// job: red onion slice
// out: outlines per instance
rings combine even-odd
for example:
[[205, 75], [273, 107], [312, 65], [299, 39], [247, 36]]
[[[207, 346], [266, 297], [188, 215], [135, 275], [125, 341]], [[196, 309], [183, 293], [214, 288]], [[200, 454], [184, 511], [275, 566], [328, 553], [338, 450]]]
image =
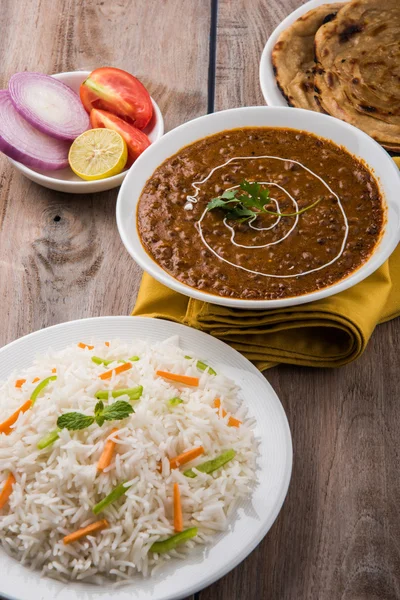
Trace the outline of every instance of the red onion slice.
[[27, 166], [43, 170], [55, 170], [64, 168], [68, 166], [68, 154], [70, 143], [64, 140], [58, 140], [50, 137], [34, 128], [15, 110], [9, 94], [7, 90], [0, 90], [0, 151]]
[[89, 117], [82, 104], [78, 95], [69, 87], [51, 76], [31, 72], [15, 73], [10, 79], [8, 87], [12, 103], [18, 112], [32, 125], [37, 129], [50, 136], [58, 139], [73, 140], [89, 128]]

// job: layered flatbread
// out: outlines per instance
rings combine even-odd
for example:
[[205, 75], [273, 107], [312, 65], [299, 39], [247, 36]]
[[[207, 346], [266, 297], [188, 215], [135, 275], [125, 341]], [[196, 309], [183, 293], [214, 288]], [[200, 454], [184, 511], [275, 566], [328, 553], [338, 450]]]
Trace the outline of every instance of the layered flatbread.
[[342, 7], [335, 20], [320, 26], [315, 35], [315, 54], [317, 65], [314, 81], [319, 102], [325, 111], [358, 127], [363, 130], [389, 150], [400, 150], [400, 0], [353, 0]]
[[288, 28], [281, 33], [272, 53], [273, 66], [278, 86], [288, 102], [291, 106], [309, 109], [322, 112], [314, 88], [314, 70], [315, 66], [314, 55], [314, 38], [317, 31], [321, 26], [335, 18], [337, 11], [344, 5], [341, 3], [322, 5], [310, 11], [298, 19]]

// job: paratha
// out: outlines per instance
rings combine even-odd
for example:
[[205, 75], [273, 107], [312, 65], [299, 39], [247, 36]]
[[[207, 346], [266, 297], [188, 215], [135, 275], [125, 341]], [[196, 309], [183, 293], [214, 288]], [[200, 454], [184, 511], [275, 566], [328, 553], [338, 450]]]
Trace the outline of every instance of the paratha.
[[386, 148], [395, 151], [400, 149], [400, 0], [354, 0], [342, 6], [334, 21], [322, 25], [315, 34], [315, 54], [317, 65], [314, 81], [319, 102], [325, 111], [362, 129]]
[[272, 53], [272, 61], [277, 83], [288, 104], [292, 106], [324, 112], [320, 107], [314, 89], [314, 38], [317, 31], [322, 24], [334, 19], [338, 10], [342, 7], [344, 3], [335, 3], [320, 6], [310, 11], [298, 19], [288, 28], [281, 33]]

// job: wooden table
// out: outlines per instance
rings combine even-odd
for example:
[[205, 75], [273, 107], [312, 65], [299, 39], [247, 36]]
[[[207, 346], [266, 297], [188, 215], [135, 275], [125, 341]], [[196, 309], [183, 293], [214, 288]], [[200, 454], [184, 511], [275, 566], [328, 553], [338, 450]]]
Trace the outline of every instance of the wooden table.
[[[237, 569], [194, 597], [201, 600], [391, 600], [400, 598], [399, 437], [399, 322], [395, 321], [378, 328], [364, 355], [355, 363], [339, 370], [316, 370], [283, 366], [265, 373], [281, 399], [289, 419], [294, 441], [294, 469], [288, 497], [276, 522], [264, 541]], [[113, 64], [136, 74], [148, 87], [164, 112], [167, 130], [208, 111], [264, 103], [257, 78], [261, 50], [274, 27], [302, 2], [298, 0], [219, 0], [163, 0], [2, 0], [0, 46], [2, 87], [6, 87], [9, 76], [20, 69], [51, 73]], [[133, 306], [142, 274], [120, 243], [115, 221], [115, 202], [118, 190], [87, 196], [74, 196], [46, 190], [26, 180], [0, 156], [0, 297], [1, 305], [0, 346], [37, 329], [68, 320], [92, 316], [129, 314]]]

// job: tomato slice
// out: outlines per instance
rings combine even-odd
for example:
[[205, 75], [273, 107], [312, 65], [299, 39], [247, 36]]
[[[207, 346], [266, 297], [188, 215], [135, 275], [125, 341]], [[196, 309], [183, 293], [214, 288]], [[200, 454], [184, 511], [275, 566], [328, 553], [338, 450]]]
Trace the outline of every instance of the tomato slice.
[[96, 109], [92, 109], [90, 116], [90, 121], [92, 128], [105, 128], [113, 130], [119, 133], [126, 142], [128, 150], [128, 159], [126, 165], [128, 168], [151, 143], [147, 135], [132, 125], [131, 125], [120, 118], [106, 111]]
[[93, 71], [80, 87], [80, 98], [88, 114], [94, 108], [108, 111], [140, 129], [145, 128], [152, 118], [153, 108], [149, 93], [139, 80], [125, 71], [111, 67], [103, 67]]

